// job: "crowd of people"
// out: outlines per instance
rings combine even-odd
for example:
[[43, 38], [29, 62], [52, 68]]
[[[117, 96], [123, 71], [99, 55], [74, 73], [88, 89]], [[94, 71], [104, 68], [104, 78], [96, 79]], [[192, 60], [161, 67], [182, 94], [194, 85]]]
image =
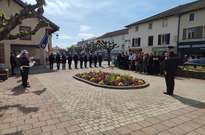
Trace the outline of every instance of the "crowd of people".
[[66, 68], [66, 64], [68, 64], [68, 68], [71, 69], [72, 69], [72, 64], [74, 64], [74, 67], [75, 69], [82, 68], [80, 69], [85, 68], [91, 67], [89, 68], [96, 67], [102, 67], [103, 58], [101, 54], [88, 54], [90, 55], [84, 54], [77, 54], [77, 53], [73, 55], [71, 54], [66, 55], [65, 53], [62, 54], [58, 53], [54, 55], [55, 54], [51, 53], [48, 59], [49, 61], [50, 69], [53, 70], [53, 66], [55, 62], [57, 65], [57, 70], [60, 70], [60, 66], [62, 63], [62, 69], [65, 70]]
[[135, 53], [136, 52], [124, 53], [118, 54], [117, 58], [115, 62], [115, 65], [120, 68], [123, 69], [135, 71], [141, 73], [152, 75], [163, 75], [165, 78], [166, 83], [167, 87], [167, 92], [166, 92], [163, 94], [173, 95], [175, 83], [174, 80], [177, 69], [177, 67], [179, 63], [179, 58], [178, 60], [176, 53], [175, 55], [173, 51], [165, 51], [162, 55], [158, 55], [150, 53], [151, 54], [141, 52]]
[[122, 69], [130, 70], [139, 72], [140, 73], [148, 74], [153, 75], [158, 75], [163, 74], [164, 63], [166, 59], [168, 56], [168, 52], [164, 52], [162, 55], [158, 55], [150, 53], [151, 54], [145, 53], [142, 52], [142, 51], [137, 53], [131, 52], [128, 54], [129, 53], [124, 53], [118, 54], [115, 64], [118, 67]]

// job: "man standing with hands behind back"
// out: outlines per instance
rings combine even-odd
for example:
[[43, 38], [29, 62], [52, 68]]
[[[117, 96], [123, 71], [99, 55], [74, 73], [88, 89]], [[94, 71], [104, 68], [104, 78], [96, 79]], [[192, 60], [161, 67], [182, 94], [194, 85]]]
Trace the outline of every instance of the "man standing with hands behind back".
[[177, 69], [177, 59], [174, 53], [175, 52], [169, 52], [169, 56], [168, 57], [165, 61], [164, 70], [165, 79], [167, 88], [167, 92], [165, 92], [163, 93], [171, 96], [173, 96], [175, 84], [175, 76]]

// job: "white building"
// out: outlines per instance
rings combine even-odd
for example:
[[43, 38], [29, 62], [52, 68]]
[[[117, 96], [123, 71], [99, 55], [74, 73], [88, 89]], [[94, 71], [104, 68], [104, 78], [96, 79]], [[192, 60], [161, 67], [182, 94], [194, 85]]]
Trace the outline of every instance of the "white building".
[[178, 47], [177, 46], [181, 39], [183, 39], [179, 36], [182, 35], [183, 27], [187, 27], [190, 25], [200, 26], [204, 24], [204, 16], [205, 16], [204, 12], [198, 13], [196, 16], [201, 13], [201, 18], [199, 17], [202, 20], [197, 20], [196, 22], [192, 22], [192, 25], [186, 17], [187, 12], [189, 17], [189, 12], [190, 12], [204, 8], [205, 5], [203, 0], [199, 0], [199, 1], [194, 2], [178, 6], [153, 16], [147, 18], [136, 22], [126, 26], [129, 30], [129, 38], [131, 41], [131, 47], [135, 49], [141, 49], [145, 52], [149, 53], [154, 52], [158, 53], [163, 52], [169, 47], [173, 47], [176, 52]]
[[179, 38], [179, 43], [178, 47], [179, 53], [182, 57], [186, 54], [187, 55], [200, 56], [205, 57], [205, 2], [203, 1], [199, 1], [191, 3], [190, 4], [190, 8], [189, 12], [187, 12], [181, 15], [180, 18]]
[[130, 46], [129, 46], [130, 44], [128, 38], [128, 29], [124, 29], [115, 31], [107, 33], [106, 33], [103, 35], [97, 38], [99, 40], [101, 40], [113, 42], [118, 45], [118, 48], [115, 48], [112, 52], [112, 54], [122, 53], [123, 52], [127, 52]]

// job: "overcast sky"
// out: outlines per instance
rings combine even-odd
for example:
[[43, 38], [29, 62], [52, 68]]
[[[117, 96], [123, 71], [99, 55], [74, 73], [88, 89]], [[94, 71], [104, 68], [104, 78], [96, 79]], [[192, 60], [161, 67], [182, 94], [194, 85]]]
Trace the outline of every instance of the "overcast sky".
[[[189, 2], [194, 0], [47, 0], [47, 5], [45, 8], [45, 12], [44, 16], [51, 20], [60, 27], [60, 31], [56, 32], [53, 38], [53, 46], [59, 46], [65, 48], [73, 44], [76, 44], [78, 41], [96, 36], [99, 36], [104, 33], [120, 29], [129, 24], [139, 20], [150, 16], [170, 8]], [[23, 0], [33, 4], [36, 0]], [[56, 34], [59, 34], [59, 39], [56, 38]]]

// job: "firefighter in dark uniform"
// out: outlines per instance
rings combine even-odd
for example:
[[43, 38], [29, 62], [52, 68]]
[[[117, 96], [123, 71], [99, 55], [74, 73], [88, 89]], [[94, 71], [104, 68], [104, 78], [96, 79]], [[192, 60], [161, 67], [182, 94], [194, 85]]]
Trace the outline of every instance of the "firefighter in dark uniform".
[[81, 70], [83, 67], [83, 63], [84, 59], [82, 54], [79, 55], [80, 65]]
[[86, 54], [85, 53], [83, 58], [84, 62], [84, 67], [87, 68], [87, 63], [88, 59]]
[[50, 70], [53, 70], [54, 58], [54, 56], [52, 52], [49, 57], [49, 60]]
[[167, 88], [167, 92], [165, 92], [163, 93], [171, 96], [174, 94], [175, 81], [174, 78], [175, 80], [175, 76], [177, 69], [178, 61], [173, 52], [170, 52], [168, 57], [169, 58], [165, 60], [164, 67], [164, 71], [166, 84]]
[[76, 70], [78, 67], [78, 55], [76, 53], [73, 58], [75, 67]]
[[57, 53], [56, 57], [57, 69], [58, 70], [60, 70], [60, 67], [61, 57], [59, 53]]
[[99, 67], [102, 67], [102, 61], [103, 59], [101, 54], [99, 54], [98, 57]]
[[62, 69], [65, 70], [66, 68], [66, 61], [67, 59], [65, 53], [62, 55]]
[[22, 53], [17, 56], [19, 59], [21, 73], [22, 81], [22, 86], [25, 88], [30, 87], [28, 83], [28, 76], [30, 67], [29, 64], [30, 63], [29, 59], [29, 55], [28, 51], [25, 50], [21, 52]]
[[89, 56], [89, 65], [91, 69], [92, 67], [92, 65], [93, 57], [91, 53]]
[[93, 57], [94, 66], [97, 67], [97, 55], [95, 53]]
[[68, 58], [68, 65], [69, 69], [73, 69], [71, 68], [72, 64], [72, 56], [73, 55], [69, 54], [67, 60]]

